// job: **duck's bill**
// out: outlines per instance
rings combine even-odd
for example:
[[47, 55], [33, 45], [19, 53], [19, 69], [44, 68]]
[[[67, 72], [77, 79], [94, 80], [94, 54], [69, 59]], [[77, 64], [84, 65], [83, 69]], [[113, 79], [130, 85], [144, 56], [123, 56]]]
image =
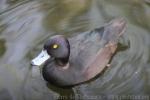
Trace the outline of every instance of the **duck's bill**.
[[50, 57], [47, 52], [46, 50], [42, 50], [42, 52], [35, 58], [31, 61], [31, 65], [34, 66], [40, 66], [41, 65], [50, 58]]

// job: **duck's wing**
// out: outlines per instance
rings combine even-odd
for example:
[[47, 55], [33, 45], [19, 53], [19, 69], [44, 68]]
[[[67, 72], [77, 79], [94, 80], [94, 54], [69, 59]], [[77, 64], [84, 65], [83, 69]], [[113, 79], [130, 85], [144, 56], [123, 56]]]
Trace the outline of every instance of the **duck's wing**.
[[87, 69], [85, 69], [83, 73], [86, 78], [85, 77], [85, 81], [90, 79], [94, 77], [101, 72], [102, 72], [102, 71], [106, 66], [109, 62], [109, 61], [116, 50], [119, 37], [123, 34], [125, 29], [126, 23], [124, 19], [116, 19], [112, 21], [105, 26], [104, 29], [103, 35], [101, 39], [101, 42], [103, 46], [100, 50], [99, 48], [99, 50], [93, 59], [90, 60], [92, 61], [87, 64], [87, 67], [88, 65]]
[[[122, 33], [125, 28], [125, 21], [122, 19], [116, 19], [107, 24], [103, 27], [96, 29], [92, 31], [87, 32], [77, 35], [76, 37], [70, 38], [71, 53], [70, 58], [70, 64], [73, 69], [75, 69], [74, 74], [77, 78], [77, 83], [86, 81], [94, 77], [101, 72], [105, 68], [115, 51], [117, 47], [118, 40]], [[81, 78], [78, 78], [79, 77]]]
[[92, 59], [95, 54], [96, 56], [96, 54], [100, 48], [100, 39], [101, 41], [100, 37], [101, 38], [98, 32], [92, 31], [87, 31], [89, 32], [85, 32], [77, 35], [72, 38], [69, 39], [70, 45], [70, 59], [69, 59], [71, 67], [72, 67], [79, 72], [87, 67], [86, 64], [87, 66], [87, 62], [88, 62]]

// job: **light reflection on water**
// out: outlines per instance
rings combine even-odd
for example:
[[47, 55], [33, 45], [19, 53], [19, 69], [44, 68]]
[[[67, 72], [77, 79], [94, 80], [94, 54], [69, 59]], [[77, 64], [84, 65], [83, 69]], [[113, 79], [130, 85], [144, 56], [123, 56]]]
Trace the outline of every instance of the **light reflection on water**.
[[[137, 0], [121, 0], [123, 1], [115, 0], [110, 1], [100, 0], [66, 0], [58, 1], [60, 0], [29, 1], [13, 0], [8, 2], [7, 0], [0, 0], [0, 40], [4, 40], [6, 42], [1, 42], [0, 51], [4, 54], [0, 54], [0, 97], [3, 99], [9, 99], [11, 98], [20, 100], [25, 99], [29, 100], [54, 99], [58, 96], [60, 100], [61, 99], [60, 95], [66, 97], [70, 95], [75, 96], [77, 100], [80, 94], [80, 98], [86, 99], [90, 96], [104, 96], [100, 99], [109, 99], [108, 95], [139, 95], [148, 96], [150, 92], [149, 85], [150, 87], [150, 79], [149, 75], [150, 71], [149, 64], [150, 60], [149, 56], [150, 46], [150, 7], [148, 3], [143, 1]], [[124, 35], [120, 40], [121, 45], [127, 46], [127, 49], [121, 50], [123, 48], [119, 48], [117, 53], [114, 57], [111, 63], [111, 67], [103, 74], [93, 81], [89, 83], [78, 86], [71, 89], [64, 90], [50, 85], [47, 86], [40, 73], [40, 68], [32, 68], [30, 65], [30, 60], [36, 55], [40, 52], [44, 42], [48, 38], [55, 33], [69, 35], [74, 34], [95, 28], [101, 26], [110, 20], [116, 17], [122, 17], [126, 18], [127, 22], [127, 29]]]

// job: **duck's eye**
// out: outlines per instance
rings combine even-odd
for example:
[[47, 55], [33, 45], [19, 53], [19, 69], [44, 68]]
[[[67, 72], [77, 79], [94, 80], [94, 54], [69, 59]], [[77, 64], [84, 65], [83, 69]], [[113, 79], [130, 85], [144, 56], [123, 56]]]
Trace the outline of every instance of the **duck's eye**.
[[60, 46], [57, 44], [53, 44], [52, 47], [54, 49], [56, 49]]

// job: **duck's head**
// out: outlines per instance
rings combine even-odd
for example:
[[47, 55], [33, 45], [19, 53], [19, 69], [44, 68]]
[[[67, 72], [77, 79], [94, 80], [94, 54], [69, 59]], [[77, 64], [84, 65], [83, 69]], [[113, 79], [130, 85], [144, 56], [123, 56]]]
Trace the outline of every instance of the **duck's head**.
[[61, 35], [57, 35], [53, 36], [45, 43], [42, 51], [36, 58], [31, 61], [31, 64], [35, 66], [39, 66], [41, 65], [46, 61], [51, 58], [52, 60], [52, 58], [56, 60], [59, 65], [64, 65], [68, 63], [70, 52], [70, 47], [68, 39]]

